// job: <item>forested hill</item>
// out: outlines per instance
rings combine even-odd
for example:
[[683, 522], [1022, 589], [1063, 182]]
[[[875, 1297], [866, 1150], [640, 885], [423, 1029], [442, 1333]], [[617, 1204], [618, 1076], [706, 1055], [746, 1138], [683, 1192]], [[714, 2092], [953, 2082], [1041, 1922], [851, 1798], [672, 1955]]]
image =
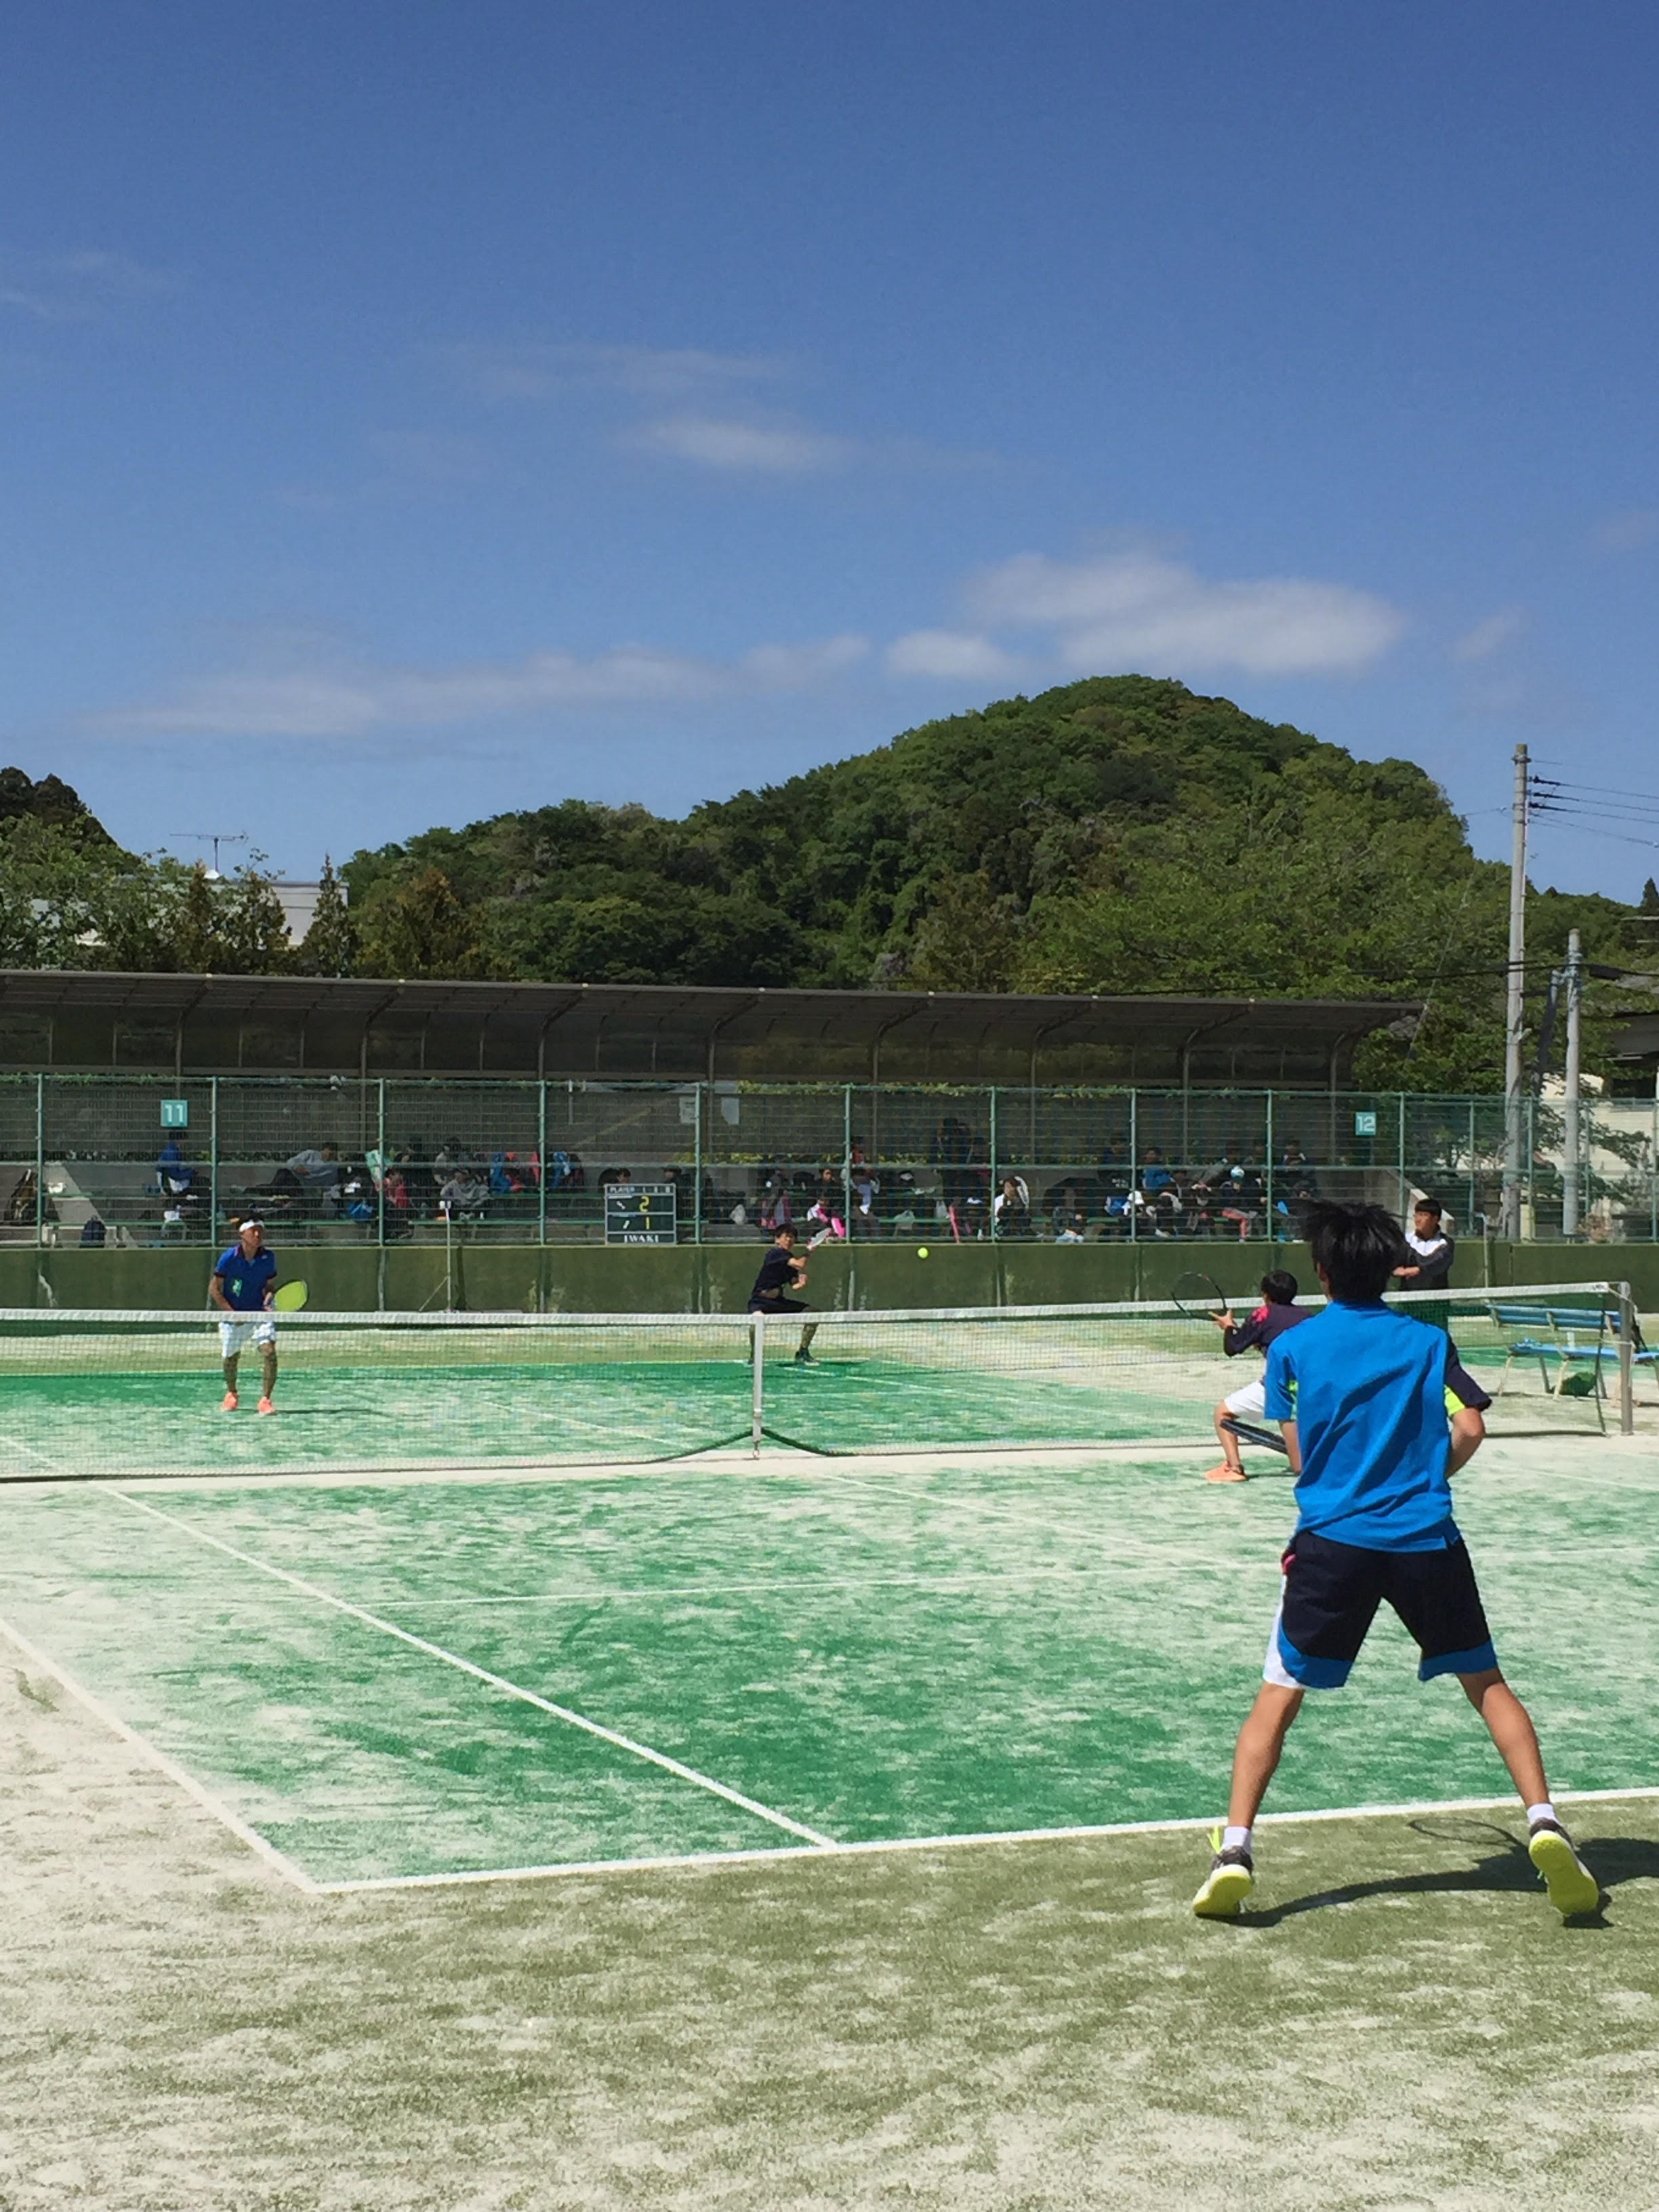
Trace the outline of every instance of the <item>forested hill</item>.
[[[1365, 1080], [1425, 1088], [1492, 1088], [1500, 1060], [1506, 872], [1475, 860], [1442, 791], [1419, 768], [1400, 759], [1369, 764], [1287, 724], [1272, 725], [1174, 682], [1133, 677], [1094, 678], [921, 726], [872, 751], [695, 811], [680, 822], [572, 799], [356, 854], [345, 867], [362, 972], [501, 974], [545, 979], [784, 985], [1429, 997], [1429, 1013], [1416, 1039], [1378, 1038], [1365, 1051]], [[1655, 933], [1618, 902], [1544, 894], [1534, 902], [1534, 954], [1559, 954], [1576, 923], [1593, 958], [1650, 962]]]
[[[782, 986], [1392, 997], [1429, 1002], [1416, 1036], [1374, 1036], [1356, 1063], [1361, 1084], [1422, 1090], [1492, 1090], [1500, 1084], [1508, 872], [1475, 859], [1439, 787], [1409, 762], [1360, 763], [1340, 748], [1165, 680], [1098, 678], [921, 726], [872, 751], [695, 810], [682, 821], [577, 800], [423, 834], [345, 862], [349, 907], [327, 866], [315, 921], [297, 949], [258, 855], [221, 878], [170, 858], [124, 852], [58, 780], [0, 771], [0, 966], [460, 976]], [[1659, 891], [1649, 884], [1641, 905], [1535, 891], [1528, 902], [1529, 981], [1537, 1000], [1575, 925], [1589, 958], [1614, 972], [1659, 967]], [[1586, 1061], [1595, 1068], [1613, 1007], [1654, 1001], [1602, 979], [1591, 991]]]

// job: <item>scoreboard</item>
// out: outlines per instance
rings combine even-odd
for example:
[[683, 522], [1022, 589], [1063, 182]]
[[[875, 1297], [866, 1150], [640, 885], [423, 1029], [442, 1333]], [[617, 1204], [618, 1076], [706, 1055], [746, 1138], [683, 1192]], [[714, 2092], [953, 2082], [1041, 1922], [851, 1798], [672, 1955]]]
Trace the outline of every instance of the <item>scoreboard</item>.
[[605, 1237], [606, 1243], [659, 1245], [676, 1243], [678, 1236], [676, 1187], [670, 1183], [630, 1183], [606, 1185], [605, 1194]]

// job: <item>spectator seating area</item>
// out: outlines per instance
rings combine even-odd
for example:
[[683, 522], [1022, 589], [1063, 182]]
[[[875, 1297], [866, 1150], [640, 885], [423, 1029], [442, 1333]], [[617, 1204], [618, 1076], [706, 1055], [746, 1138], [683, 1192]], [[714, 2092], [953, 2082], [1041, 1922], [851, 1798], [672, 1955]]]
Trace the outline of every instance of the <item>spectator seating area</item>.
[[[43, 1242], [139, 1245], [214, 1242], [236, 1218], [257, 1211], [276, 1235], [307, 1242], [602, 1240], [605, 1185], [626, 1180], [669, 1183], [678, 1194], [678, 1234], [683, 1241], [752, 1242], [786, 1220], [803, 1236], [856, 1240], [926, 1237], [942, 1242], [1256, 1241], [1294, 1238], [1300, 1206], [1322, 1194], [1401, 1202], [1397, 1176], [1351, 1165], [1316, 1169], [1292, 1141], [1270, 1164], [1241, 1146], [1196, 1164], [1170, 1160], [1151, 1145], [1133, 1162], [1106, 1145], [1095, 1159], [1077, 1164], [990, 1164], [986, 1140], [959, 1119], [943, 1117], [919, 1156], [871, 1161], [855, 1143], [848, 1157], [706, 1164], [701, 1178], [682, 1162], [586, 1160], [575, 1151], [469, 1146], [454, 1137], [368, 1149], [356, 1158], [330, 1143], [303, 1146], [283, 1159], [221, 1158], [216, 1170], [172, 1140], [152, 1160], [69, 1158], [46, 1161], [40, 1215]], [[33, 1170], [15, 1170], [0, 1235], [33, 1238], [37, 1207]]]

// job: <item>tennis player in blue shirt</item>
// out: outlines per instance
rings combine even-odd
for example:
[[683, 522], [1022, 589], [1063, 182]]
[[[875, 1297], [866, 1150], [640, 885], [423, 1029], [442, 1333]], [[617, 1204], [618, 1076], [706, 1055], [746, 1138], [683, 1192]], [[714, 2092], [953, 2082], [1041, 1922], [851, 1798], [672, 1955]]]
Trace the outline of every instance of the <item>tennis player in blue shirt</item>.
[[271, 1310], [276, 1271], [276, 1258], [264, 1247], [264, 1225], [258, 1219], [248, 1218], [240, 1224], [238, 1240], [217, 1259], [209, 1284], [210, 1302], [225, 1316], [219, 1325], [225, 1393], [222, 1409], [234, 1412], [239, 1403], [237, 1378], [240, 1353], [250, 1342], [260, 1351], [263, 1383], [257, 1409], [261, 1415], [271, 1414], [277, 1362], [275, 1314]]
[[1271, 1628], [1261, 1686], [1237, 1741], [1227, 1825], [1192, 1909], [1202, 1917], [1236, 1915], [1254, 1884], [1251, 1829], [1304, 1693], [1344, 1685], [1381, 1602], [1390, 1604], [1420, 1648], [1419, 1680], [1454, 1673], [1487, 1729], [1528, 1812], [1529, 1856], [1564, 1917], [1595, 1911], [1601, 1893], [1554, 1812], [1531, 1718], [1500, 1673], [1468, 1553], [1453, 1520], [1449, 1479], [1480, 1447], [1489, 1398], [1462, 1368], [1449, 1335], [1382, 1302], [1405, 1249], [1397, 1224], [1381, 1207], [1320, 1204], [1307, 1210], [1305, 1235], [1328, 1305], [1272, 1345], [1266, 1366], [1265, 1413], [1280, 1422], [1296, 1482], [1298, 1522], [1285, 1556], [1281, 1599]]

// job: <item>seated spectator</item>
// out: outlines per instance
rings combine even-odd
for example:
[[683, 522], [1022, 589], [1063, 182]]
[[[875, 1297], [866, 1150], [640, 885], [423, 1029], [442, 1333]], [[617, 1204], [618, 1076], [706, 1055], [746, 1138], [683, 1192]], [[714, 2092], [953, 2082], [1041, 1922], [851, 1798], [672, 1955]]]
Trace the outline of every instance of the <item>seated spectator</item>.
[[1069, 1223], [1074, 1215], [1085, 1209], [1082, 1195], [1075, 1182], [1068, 1176], [1048, 1192], [1045, 1201], [1048, 1212], [1052, 1233], [1058, 1239], [1063, 1226]]
[[300, 1151], [285, 1161], [283, 1169], [293, 1180], [302, 1207], [307, 1213], [318, 1213], [330, 1210], [338, 1199], [343, 1172], [335, 1146], [328, 1144]]
[[836, 1167], [826, 1164], [820, 1168], [807, 1213], [807, 1219], [815, 1233], [828, 1228], [836, 1238], [844, 1238], [847, 1233], [845, 1216], [848, 1210], [841, 1173]]
[[1182, 1207], [1178, 1185], [1173, 1171], [1164, 1163], [1158, 1147], [1148, 1146], [1144, 1152], [1137, 1183], [1143, 1213], [1156, 1237], [1167, 1237], [1179, 1225]]
[[861, 1161], [853, 1166], [851, 1180], [851, 1213], [848, 1224], [849, 1231], [855, 1236], [872, 1236], [878, 1232], [877, 1204], [881, 1185], [872, 1170]]
[[1188, 1188], [1186, 1201], [1186, 1224], [1189, 1235], [1215, 1235], [1221, 1225], [1223, 1208], [1231, 1197], [1232, 1175], [1239, 1157], [1231, 1146], [1218, 1158], [1199, 1170]]
[[539, 1162], [533, 1153], [521, 1159], [514, 1152], [497, 1150], [489, 1156], [489, 1184], [492, 1195], [507, 1198], [520, 1197], [535, 1194], [539, 1176]]
[[1239, 1241], [1246, 1241], [1259, 1223], [1266, 1195], [1261, 1179], [1255, 1169], [1240, 1164], [1230, 1169], [1226, 1188], [1221, 1194], [1220, 1218], [1237, 1226]]
[[164, 1200], [180, 1198], [191, 1191], [194, 1180], [194, 1169], [185, 1162], [176, 1140], [170, 1136], [162, 1146], [157, 1160], [158, 1188]]
[[381, 1195], [384, 1210], [385, 1236], [388, 1242], [412, 1235], [411, 1203], [404, 1171], [397, 1160], [386, 1164], [381, 1181]]
[[489, 1186], [468, 1166], [457, 1164], [440, 1189], [440, 1211], [452, 1221], [476, 1222], [486, 1209], [489, 1196]]
[[830, 1196], [818, 1193], [807, 1210], [805, 1221], [809, 1232], [809, 1249], [824, 1242], [843, 1240], [847, 1234], [846, 1224], [841, 1215], [839, 1194]]
[[376, 1188], [368, 1164], [349, 1164], [346, 1169], [340, 1185], [339, 1201], [342, 1213], [346, 1219], [359, 1223], [373, 1222], [377, 1217], [379, 1209]]
[[786, 1170], [778, 1166], [763, 1180], [760, 1193], [760, 1226], [771, 1236], [783, 1229], [793, 1227], [793, 1211], [789, 1177]]
[[1274, 1171], [1273, 1234], [1277, 1237], [1294, 1237], [1299, 1232], [1295, 1224], [1306, 1206], [1317, 1201], [1321, 1194], [1316, 1174], [1296, 1139], [1291, 1139], [1285, 1144]]
[[1087, 1216], [1079, 1206], [1066, 1215], [1057, 1209], [1054, 1217], [1054, 1240], [1056, 1244], [1078, 1244], [1086, 1241]]
[[1306, 1158], [1298, 1142], [1293, 1138], [1285, 1142], [1275, 1173], [1277, 1195], [1295, 1204], [1316, 1200], [1320, 1194], [1316, 1172]]
[[397, 1158], [406, 1194], [408, 1214], [414, 1218], [428, 1218], [436, 1212], [438, 1202], [438, 1181], [427, 1160], [424, 1141], [417, 1139], [400, 1149]]
[[1002, 1177], [1000, 1189], [993, 1202], [993, 1235], [1000, 1238], [1023, 1237], [1030, 1235], [1030, 1223], [1029, 1188], [1024, 1178], [1015, 1174], [1006, 1174]]

